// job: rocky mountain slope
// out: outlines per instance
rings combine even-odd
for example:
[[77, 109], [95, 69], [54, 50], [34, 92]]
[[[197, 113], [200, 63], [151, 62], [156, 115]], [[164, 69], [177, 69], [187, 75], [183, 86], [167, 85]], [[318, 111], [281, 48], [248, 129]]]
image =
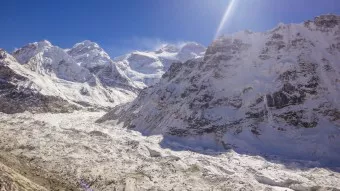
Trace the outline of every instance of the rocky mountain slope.
[[39, 82], [45, 82], [40, 78], [37, 84], [32, 81], [32, 76], [36, 76], [32, 72], [17, 62], [15, 58], [10, 55], [3, 50], [0, 49], [0, 112], [9, 113], [20, 113], [25, 111], [38, 112], [69, 112], [79, 108], [79, 107], [59, 97], [52, 94], [45, 94], [41, 91], [38, 91], [42, 89], [38, 85]]
[[339, 165], [340, 157], [339, 149], [340, 141], [340, 68], [339, 64], [340, 56], [340, 17], [333, 15], [324, 15], [301, 24], [281, 24], [273, 30], [263, 33], [241, 32], [215, 40], [208, 48], [203, 59], [190, 60], [184, 64], [178, 63], [172, 64], [170, 68], [163, 76], [160, 82], [153, 87], [143, 91], [135, 101], [124, 106], [117, 107], [98, 121], [117, 120], [132, 129], [138, 130], [147, 135], [161, 134], [165, 136], [163, 143], [166, 147], [173, 141], [181, 143], [198, 151], [209, 148], [216, 150], [233, 149], [240, 153], [267, 155], [277, 155], [287, 158], [315, 160], [328, 165]]

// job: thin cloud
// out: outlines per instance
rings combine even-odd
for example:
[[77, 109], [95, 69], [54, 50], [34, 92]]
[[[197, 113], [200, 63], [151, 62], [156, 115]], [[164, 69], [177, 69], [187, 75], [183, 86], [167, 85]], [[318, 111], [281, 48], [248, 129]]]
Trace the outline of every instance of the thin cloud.
[[122, 39], [118, 42], [112, 43], [107, 45], [103, 47], [108, 53], [111, 57], [115, 57], [118, 56], [134, 51], [152, 51], [157, 50], [168, 44], [172, 44], [180, 47], [186, 42], [182, 41], [172, 42], [166, 41], [156, 37], [132, 37], [130, 38]]

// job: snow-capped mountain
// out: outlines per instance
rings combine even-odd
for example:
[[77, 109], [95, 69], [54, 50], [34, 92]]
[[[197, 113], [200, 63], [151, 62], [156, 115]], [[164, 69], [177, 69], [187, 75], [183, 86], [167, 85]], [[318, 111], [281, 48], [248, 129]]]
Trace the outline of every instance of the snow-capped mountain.
[[[204, 47], [195, 43], [188, 43], [178, 47], [171, 45], [165, 46], [156, 52], [135, 52], [113, 60], [110, 57], [98, 44], [87, 40], [76, 44], [70, 49], [63, 49], [57, 46], [52, 45], [49, 41], [44, 40], [40, 42], [31, 43], [17, 50], [11, 55], [2, 50], [2, 54], [5, 55], [2, 61], [3, 66], [7, 68], [10, 74], [15, 74], [19, 76], [22, 81], [10, 81], [15, 89], [25, 89], [25, 92], [36, 92], [43, 96], [50, 96], [63, 100], [77, 108], [85, 106], [104, 107], [112, 107], [119, 104], [131, 101], [135, 98], [140, 89], [157, 82], [165, 71], [172, 63], [201, 56], [205, 50]], [[31, 98], [27, 98], [28, 104], [22, 109], [13, 111], [24, 111], [29, 109]], [[34, 109], [31, 111], [46, 111], [49, 109]], [[42, 106], [40, 105], [32, 107], [34, 108]], [[13, 102], [14, 105], [18, 102]]]
[[169, 69], [170, 65], [175, 62], [184, 62], [191, 59], [202, 57], [206, 51], [205, 47], [197, 43], [192, 42], [188, 42], [178, 46], [169, 44], [165, 45], [157, 51], [151, 51], [145, 52], [137, 51], [115, 58], [114, 60], [123, 73], [131, 79], [136, 84], [141, 88], [151, 86], [157, 83], [165, 72]]
[[[21, 80], [9, 81], [5, 79], [1, 79], [6, 83], [10, 83], [21, 93], [26, 95], [27, 92], [35, 92], [44, 97], [49, 96], [60, 99], [78, 108], [85, 107], [98, 107], [102, 108], [111, 107], [131, 100], [135, 98], [138, 91], [131, 81], [123, 76], [115, 70], [115, 66], [110, 59], [102, 69], [96, 73], [88, 68], [81, 66], [86, 64], [86, 59], [81, 60], [81, 55], [77, 53], [75, 49], [71, 49], [72, 55], [68, 53], [68, 51], [53, 45], [46, 40], [41, 42], [31, 43], [15, 51], [12, 56], [4, 51], [1, 52], [5, 56], [1, 59], [1, 63], [7, 68], [10, 74], [5, 74], [8, 76], [14, 74], [19, 75]], [[88, 49], [87, 54], [91, 63], [100, 65], [103, 59], [95, 57], [96, 52]], [[28, 103], [24, 110], [31, 110], [35, 112], [36, 108], [44, 105], [34, 106]], [[46, 110], [36, 109], [40, 112]], [[82, 51], [85, 55], [87, 51]], [[16, 101], [21, 101], [19, 97]], [[102, 57], [107, 56], [104, 53]], [[79, 46], [74, 47], [79, 49]], [[33, 106], [30, 109], [29, 105]]]
[[77, 63], [81, 66], [88, 69], [89, 70], [93, 73], [97, 72], [101, 69], [108, 65], [112, 62], [111, 59], [107, 53], [96, 43], [92, 42], [88, 40], [83, 41], [83, 42], [75, 44], [71, 49], [67, 50], [67, 53], [74, 58]]
[[39, 82], [34, 83], [35, 80], [49, 84], [43, 78], [31, 80], [33, 76], [36, 76], [32, 72], [17, 62], [15, 58], [0, 48], [0, 112], [9, 113], [20, 113], [25, 111], [38, 112], [69, 112], [79, 108], [74, 104], [68, 102], [60, 97], [41, 91], [41, 87]]
[[[198, 58], [188, 61], [184, 64], [174, 63], [163, 76], [160, 82], [153, 87], [143, 90], [135, 101], [124, 106], [117, 107], [98, 121], [103, 121], [117, 119], [127, 127], [138, 130], [146, 134], [162, 134], [166, 137], [164, 141], [169, 145], [173, 140], [198, 149], [206, 148], [219, 149], [232, 149], [242, 153], [266, 154], [284, 156], [288, 158], [316, 160], [330, 164], [339, 164], [340, 158], [340, 68], [339, 64], [340, 56], [340, 17], [333, 15], [324, 15], [301, 24], [281, 24], [273, 30], [263, 33], [255, 33], [246, 31], [219, 38], [212, 43], [208, 48], [203, 59]], [[162, 66], [155, 64], [155, 69]]]
[[92, 77], [90, 73], [87, 69], [81, 67], [75, 63], [72, 57], [67, 54], [64, 50], [56, 46], [54, 46], [49, 42], [45, 40], [40, 42], [31, 43], [15, 51], [13, 55], [19, 63], [24, 64], [33, 71], [41, 75], [45, 75], [52, 76], [62, 79], [70, 81], [81, 82], [85, 82], [91, 79]]
[[136, 91], [140, 88], [124, 74], [111, 59], [107, 53], [96, 43], [87, 40], [76, 44], [70, 49], [66, 52], [75, 60], [77, 64], [89, 70], [92, 74], [98, 78], [103, 85], [111, 87], [117, 87], [117, 86]]

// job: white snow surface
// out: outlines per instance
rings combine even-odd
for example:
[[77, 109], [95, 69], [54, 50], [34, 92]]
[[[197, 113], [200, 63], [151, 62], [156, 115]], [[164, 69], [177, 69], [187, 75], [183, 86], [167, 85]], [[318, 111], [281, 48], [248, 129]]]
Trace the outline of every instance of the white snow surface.
[[94, 70], [96, 68], [101, 68], [107, 65], [111, 62], [111, 59], [109, 55], [96, 43], [92, 42], [88, 40], [83, 41], [83, 42], [75, 44], [71, 49], [67, 50], [67, 53], [73, 57], [79, 65], [84, 67], [90, 70]]
[[114, 61], [122, 71], [124, 73], [137, 84], [142, 88], [154, 85], [160, 80], [162, 76], [169, 68], [172, 63], [177, 62], [185, 62], [188, 60], [203, 57], [206, 50], [204, 46], [194, 42], [188, 42], [180, 45], [175, 45], [167, 44], [163, 46], [163, 47], [156, 51], [149, 51], [147, 52], [137, 51], [115, 58]]
[[[207, 49], [195, 43], [188, 43], [181, 46], [168, 45], [155, 52], [137, 51], [112, 60], [97, 44], [87, 41], [77, 44], [71, 49], [62, 49], [46, 41], [32, 43], [5, 57], [6, 64], [15, 72], [30, 80], [17, 82], [19, 87], [30, 88], [46, 95], [57, 96], [74, 103], [95, 105], [105, 107], [118, 106], [103, 117], [104, 113], [79, 111], [61, 114], [44, 113], [40, 114], [23, 113], [11, 115], [0, 113], [0, 168], [17, 168], [2, 165], [4, 156], [10, 155], [21, 161], [29, 170], [29, 174], [17, 171], [32, 182], [49, 190], [58, 190], [50, 185], [54, 182], [63, 182], [66, 189], [75, 187], [79, 190], [173, 190], [311, 190], [340, 190], [340, 119], [339, 115], [340, 79], [340, 16], [326, 15], [301, 24], [280, 25], [273, 30], [263, 33], [241, 32], [218, 39]], [[133, 102], [138, 90], [148, 86]], [[41, 185], [38, 180], [44, 180], [48, 183]], [[184, 63], [178, 63], [188, 59], [193, 59]], [[99, 118], [101, 123], [94, 123]]]
[[17, 50], [13, 54], [14, 58], [9, 55], [10, 67], [17, 73], [22, 74], [30, 79], [26, 84], [22, 84], [22, 87], [32, 88], [46, 95], [58, 96], [71, 102], [94, 105], [104, 107], [110, 107], [131, 101], [135, 98], [140, 89], [142, 89], [157, 82], [173, 62], [185, 61], [192, 58], [201, 57], [205, 51], [204, 47], [196, 43], [190, 42], [180, 46], [166, 45], [159, 50], [154, 52], [143, 52], [137, 51], [112, 60], [108, 54], [96, 43], [86, 40], [76, 44], [71, 49], [63, 49], [57, 46], [52, 45], [49, 41], [45, 40], [40, 42], [31, 43]]
[[[29, 79], [28, 81], [22, 81], [18, 82], [19, 88], [28, 88], [38, 92], [44, 95], [47, 95], [60, 97], [72, 103], [81, 105], [88, 104], [97, 107], [112, 107], [124, 103], [129, 102], [136, 97], [137, 92], [119, 86], [115, 87], [106, 86], [99, 80], [97, 76], [91, 74], [87, 69], [77, 65], [71, 57], [63, 50], [57, 47], [48, 46], [46, 51], [40, 52], [27, 61], [27, 57], [17, 53], [13, 53], [17, 58], [7, 54], [5, 61], [14, 72]], [[20, 49], [18, 50], [28, 52], [27, 48]], [[22, 61], [22, 63], [18, 63], [17, 59]], [[60, 64], [61, 59], [65, 61]], [[33, 45], [39, 44], [41, 43], [33, 43]]]
[[162, 135], [167, 136], [167, 140], [180, 142], [198, 150], [205, 149], [233, 149], [240, 153], [250, 153], [262, 155], [277, 155], [284, 158], [305, 159], [317, 161], [329, 165], [340, 166], [340, 64], [340, 16], [326, 15], [301, 24], [293, 24], [281, 25], [270, 31], [263, 33], [254, 33], [246, 31], [223, 37], [216, 40], [209, 46], [203, 59], [191, 60], [184, 64], [173, 64], [158, 84], [145, 90], [133, 102], [121, 107], [117, 107], [102, 118], [103, 121], [113, 119], [117, 119], [127, 127], [140, 131], [148, 135]]
[[[75, 187], [79, 190], [97, 190], [138, 191], [151, 190], [178, 191], [189, 190], [206, 191], [214, 190], [218, 191], [227, 190], [271, 190], [276, 191], [301, 190], [331, 190], [340, 189], [340, 174], [337, 169], [329, 169], [315, 166], [315, 162], [291, 160], [282, 161], [274, 158], [267, 160], [262, 157], [240, 154], [232, 151], [220, 153], [206, 150], [204, 155], [182, 149], [178, 151], [161, 146], [163, 136], [143, 136], [138, 132], [129, 130], [114, 122], [98, 124], [93, 122], [104, 113], [100, 112], [75, 112], [71, 114], [35, 114], [25, 113], [10, 115], [0, 113], [0, 132], [2, 136], [0, 144], [0, 154], [6, 153], [20, 159], [26, 166], [30, 168], [32, 173], [29, 178], [34, 180], [34, 173], [42, 169], [45, 173], [37, 175], [38, 179], [56, 180]], [[173, 148], [182, 147], [177, 142], [172, 142]], [[47, 184], [43, 186], [48, 190], [55, 190]]]

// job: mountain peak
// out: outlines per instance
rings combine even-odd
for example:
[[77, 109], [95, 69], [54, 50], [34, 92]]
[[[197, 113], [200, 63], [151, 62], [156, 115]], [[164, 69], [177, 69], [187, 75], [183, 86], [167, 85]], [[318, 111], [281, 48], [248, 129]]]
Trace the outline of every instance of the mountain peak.
[[175, 53], [179, 51], [179, 48], [176, 46], [172, 44], [164, 44], [160, 49], [155, 52], [158, 53], [162, 53], [164, 52]]
[[181, 51], [186, 50], [187, 50], [199, 53], [205, 51], [206, 48], [202, 45], [196, 42], [188, 42], [184, 43], [181, 47]]
[[85, 40], [83, 41], [75, 44], [71, 49], [67, 50], [68, 54], [77, 57], [81, 55], [89, 56], [90, 55], [99, 56], [105, 57], [109, 59], [110, 58], [108, 54], [96, 43], [89, 40]]
[[178, 54], [178, 57], [180, 61], [184, 62], [188, 60], [204, 56], [204, 54], [206, 50], [206, 48], [202, 45], [195, 42], [188, 42], [182, 45]]
[[3, 59], [5, 59], [6, 58], [8, 54], [4, 49], [0, 48], [0, 60]]
[[31, 43], [30, 43], [26, 45], [21, 48], [17, 49], [12, 53], [15, 58], [20, 62], [18, 63], [24, 64], [28, 62], [30, 58], [31, 58], [35, 55], [40, 52], [42, 52], [54, 46], [47, 40], [42, 40], [42, 41]]
[[74, 45], [71, 49], [67, 50], [67, 53], [73, 57], [77, 62], [81, 66], [86, 68], [95, 73], [99, 70], [105, 66], [108, 66], [112, 62], [108, 54], [96, 43], [89, 40], [85, 40], [81, 42]]
[[85, 40], [83, 41], [78, 43], [73, 46], [71, 50], [83, 50], [83, 49], [88, 51], [91, 50], [97, 50], [95, 49], [102, 51], [104, 50], [96, 43], [89, 40]]
[[43, 40], [35, 43], [40, 46], [45, 46], [43, 47], [47, 46], [50, 47], [54, 45], [50, 44], [52, 43], [47, 40]]
[[179, 53], [183, 51], [193, 52], [198, 53], [205, 51], [206, 48], [202, 45], [196, 42], [186, 42], [178, 45], [172, 44], [164, 44], [159, 50], [155, 51], [158, 54], [165, 52], [172, 53]]
[[330, 28], [332, 28], [340, 23], [340, 16], [335, 15], [331, 14], [327, 15], [321, 15], [317, 17], [315, 17], [314, 22], [317, 26], [322, 26]]
[[48, 48], [53, 47], [53, 46], [51, 42], [47, 40], [42, 40], [37, 42], [31, 43], [30, 43], [22, 48], [33, 48], [40, 51], [46, 48]]
[[76, 44], [76, 45], [81, 46], [92, 46], [99, 47], [99, 45], [95, 42], [93, 42], [89, 40], [85, 40], [81, 42]]

